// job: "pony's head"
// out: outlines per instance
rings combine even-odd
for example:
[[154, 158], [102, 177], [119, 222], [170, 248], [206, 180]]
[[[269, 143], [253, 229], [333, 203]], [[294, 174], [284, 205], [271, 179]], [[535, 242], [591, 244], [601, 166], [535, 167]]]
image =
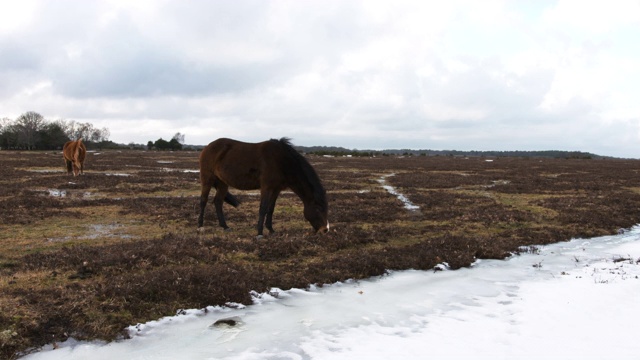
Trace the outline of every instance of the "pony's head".
[[74, 176], [78, 176], [79, 175], [81, 170], [80, 165], [80, 163], [78, 161], [74, 160], [73, 163], [73, 174]]
[[294, 149], [288, 138], [281, 138], [283, 139], [273, 141], [280, 144], [285, 151], [289, 160], [288, 165], [284, 168], [287, 170], [288, 186], [303, 200], [304, 206], [304, 217], [312, 226], [316, 232], [325, 233], [329, 231], [328, 212], [328, 204], [326, 196], [326, 192], [317, 174], [309, 162], [298, 151]]
[[328, 217], [327, 204], [325, 203], [310, 202], [304, 206], [304, 216], [306, 220], [310, 223], [316, 232], [325, 233], [329, 231], [330, 227]]

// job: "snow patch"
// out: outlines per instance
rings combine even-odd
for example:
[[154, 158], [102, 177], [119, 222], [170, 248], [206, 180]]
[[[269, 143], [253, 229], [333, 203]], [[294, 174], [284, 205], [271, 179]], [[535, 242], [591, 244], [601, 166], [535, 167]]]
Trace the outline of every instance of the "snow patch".
[[414, 204], [405, 196], [396, 190], [393, 186], [387, 185], [386, 178], [397, 175], [394, 173], [391, 174], [385, 175], [377, 180], [386, 191], [395, 196], [402, 202], [407, 210], [415, 211], [420, 209], [420, 207]]

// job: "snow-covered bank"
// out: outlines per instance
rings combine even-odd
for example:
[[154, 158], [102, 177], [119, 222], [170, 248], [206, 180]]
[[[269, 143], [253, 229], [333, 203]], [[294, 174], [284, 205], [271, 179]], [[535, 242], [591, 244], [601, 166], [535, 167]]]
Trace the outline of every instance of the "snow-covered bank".
[[[131, 327], [132, 339], [109, 344], [66, 342], [58, 350], [47, 350], [25, 357], [30, 360], [59, 359], [347, 359], [359, 358], [380, 359], [398, 358], [419, 359], [446, 357], [484, 359], [534, 359], [547, 358], [570, 359], [639, 359], [640, 345], [637, 339], [640, 310], [640, 227], [623, 234], [592, 239], [580, 239], [538, 248], [537, 253], [516, 256], [504, 261], [478, 261], [472, 268], [453, 271], [401, 271], [379, 278], [303, 290], [278, 291], [257, 296], [255, 305], [238, 309], [211, 307], [207, 311], [191, 310], [186, 314]], [[236, 326], [213, 326], [216, 320], [233, 317]]]

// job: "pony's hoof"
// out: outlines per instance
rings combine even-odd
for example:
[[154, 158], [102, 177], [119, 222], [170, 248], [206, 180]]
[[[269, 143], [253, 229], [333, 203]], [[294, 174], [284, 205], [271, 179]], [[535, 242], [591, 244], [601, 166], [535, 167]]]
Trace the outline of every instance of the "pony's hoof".
[[256, 238], [256, 240], [260, 240], [264, 238], [264, 236], [262, 235], [257, 235]]
[[200, 227], [198, 227], [197, 230], [198, 233], [204, 233], [204, 227], [202, 226]]
[[223, 229], [225, 230], [223, 231], [228, 232], [232, 232], [232, 228], [228, 227]]

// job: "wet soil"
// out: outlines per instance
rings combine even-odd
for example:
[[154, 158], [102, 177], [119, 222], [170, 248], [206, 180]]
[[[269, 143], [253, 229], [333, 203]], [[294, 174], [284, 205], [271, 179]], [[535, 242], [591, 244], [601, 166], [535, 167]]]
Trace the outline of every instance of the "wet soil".
[[226, 232], [217, 227], [212, 205], [207, 207], [204, 234], [196, 231], [199, 194], [197, 152], [167, 152], [117, 151], [88, 153], [84, 176], [70, 177], [64, 172], [62, 157], [58, 152], [0, 152], [0, 358], [10, 359], [46, 344], [69, 338], [113, 340], [127, 336], [126, 326], [180, 313], [180, 309], [251, 302], [250, 291], [264, 292], [273, 287], [285, 289], [381, 275], [392, 269], [434, 269], [441, 263], [452, 269], [468, 266], [478, 258], [501, 259], [533, 245], [615, 233], [640, 222], [640, 160], [424, 157], [380, 157], [374, 158], [308, 157], [325, 185], [329, 198], [331, 230], [327, 235], [310, 234], [311, 227], [302, 216], [302, 202], [289, 191], [280, 196], [274, 217], [276, 233], [259, 240], [255, 238], [258, 204], [257, 192], [234, 191], [242, 203], [239, 208], [225, 207], [227, 221], [234, 231]]

